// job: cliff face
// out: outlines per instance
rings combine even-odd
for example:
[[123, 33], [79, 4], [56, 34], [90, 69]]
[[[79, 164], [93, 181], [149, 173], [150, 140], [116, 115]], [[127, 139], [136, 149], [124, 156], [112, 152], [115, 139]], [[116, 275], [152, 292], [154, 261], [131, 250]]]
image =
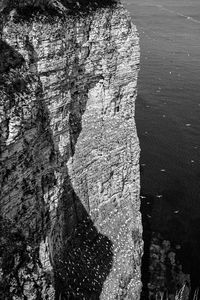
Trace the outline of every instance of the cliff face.
[[141, 286], [140, 271], [142, 248], [142, 235], [139, 194], [140, 185], [139, 176], [139, 145], [135, 126], [134, 113], [139, 57], [138, 34], [121, 5], [114, 8], [101, 8], [83, 17], [70, 15], [64, 17], [48, 16], [40, 16], [19, 22], [10, 19], [3, 28], [0, 52], [0, 66], [1, 70], [0, 83], [1, 159], [0, 246], [0, 287], [2, 299], [139, 299]]

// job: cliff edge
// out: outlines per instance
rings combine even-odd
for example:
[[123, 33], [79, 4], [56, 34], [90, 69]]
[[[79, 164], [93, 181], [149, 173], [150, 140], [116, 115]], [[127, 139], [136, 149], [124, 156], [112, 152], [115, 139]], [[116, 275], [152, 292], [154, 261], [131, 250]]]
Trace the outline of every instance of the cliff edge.
[[142, 249], [142, 229], [140, 211], [139, 144], [135, 124], [134, 115], [139, 65], [139, 55], [138, 34], [127, 13], [120, 4], [111, 6], [98, 7], [82, 14], [65, 13], [61, 15], [46, 11], [36, 11], [31, 16], [27, 10], [8, 15], [3, 22], [0, 44], [0, 136], [1, 158], [0, 223], [0, 299], [27, 299], [139, 299], [141, 287], [140, 273]]

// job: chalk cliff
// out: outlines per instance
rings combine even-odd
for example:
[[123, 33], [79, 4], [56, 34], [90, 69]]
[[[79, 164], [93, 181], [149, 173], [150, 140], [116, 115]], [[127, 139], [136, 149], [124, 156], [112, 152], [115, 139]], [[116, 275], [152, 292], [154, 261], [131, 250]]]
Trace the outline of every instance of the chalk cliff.
[[0, 228], [0, 299], [28, 299], [139, 299], [141, 287], [140, 273], [142, 249], [142, 232], [139, 195], [140, 186], [139, 169], [139, 146], [134, 117], [134, 106], [137, 90], [137, 78], [139, 66], [139, 55], [138, 34], [126, 11], [119, 5], [102, 7], [83, 14], [66, 13], [60, 16], [47, 11], [22, 17], [17, 14], [4, 19], [0, 43], [0, 141], [1, 153]]

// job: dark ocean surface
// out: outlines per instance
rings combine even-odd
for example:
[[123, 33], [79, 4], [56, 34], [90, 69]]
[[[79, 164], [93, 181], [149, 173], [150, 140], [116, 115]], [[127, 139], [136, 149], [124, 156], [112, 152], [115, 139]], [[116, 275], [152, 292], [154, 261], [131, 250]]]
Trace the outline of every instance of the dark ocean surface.
[[139, 74], [138, 95], [136, 106], [136, 121], [141, 149], [141, 183], [142, 187], [141, 198], [144, 213], [151, 223], [152, 230], [161, 232], [163, 236], [181, 245], [183, 250], [183, 264], [186, 271], [191, 273], [196, 285], [200, 285], [200, 148], [200, 24], [200, 0], [124, 0], [125, 5], [129, 11], [134, 22], [137, 26], [140, 35], [141, 57], [141, 69]]

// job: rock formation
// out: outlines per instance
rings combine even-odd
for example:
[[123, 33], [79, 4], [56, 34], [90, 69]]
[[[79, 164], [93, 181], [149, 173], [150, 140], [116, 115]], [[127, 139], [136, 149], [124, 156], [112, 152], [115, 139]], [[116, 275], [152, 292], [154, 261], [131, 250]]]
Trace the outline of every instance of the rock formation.
[[61, 16], [51, 13], [39, 11], [30, 16], [25, 15], [26, 10], [17, 12], [17, 18], [4, 17], [0, 45], [0, 141], [1, 153], [0, 230], [0, 299], [29, 299], [139, 299], [141, 287], [140, 271], [142, 250], [142, 233], [139, 194], [140, 187], [139, 172], [139, 145], [135, 126], [134, 113], [139, 57], [138, 34], [126, 11], [119, 5], [98, 8], [79, 14], [65, 13]]

